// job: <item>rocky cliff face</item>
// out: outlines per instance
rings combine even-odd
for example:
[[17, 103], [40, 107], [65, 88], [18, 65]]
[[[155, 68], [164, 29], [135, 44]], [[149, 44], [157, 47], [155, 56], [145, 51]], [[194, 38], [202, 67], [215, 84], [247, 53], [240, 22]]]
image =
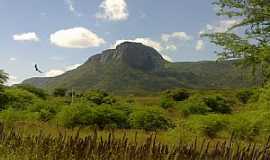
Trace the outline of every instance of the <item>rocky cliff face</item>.
[[154, 49], [150, 47], [144, 45], [140, 43], [125, 42], [117, 46], [116, 49], [110, 49], [105, 51], [101, 54], [96, 55], [92, 57], [89, 59], [89, 63], [104, 63], [102, 64], [111, 63], [121, 63], [126, 64], [126, 65], [135, 69], [145, 70], [146, 71], [150, 71], [157, 70], [162, 68], [166, 62], [158, 52]]

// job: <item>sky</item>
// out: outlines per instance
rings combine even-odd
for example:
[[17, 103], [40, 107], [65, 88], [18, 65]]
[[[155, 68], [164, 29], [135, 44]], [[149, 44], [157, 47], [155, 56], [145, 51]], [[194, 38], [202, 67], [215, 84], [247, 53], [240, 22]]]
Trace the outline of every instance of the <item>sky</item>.
[[[0, 68], [9, 74], [9, 78], [8, 85], [19, 83], [25, 79], [33, 77], [53, 77], [75, 68], [82, 64], [90, 57], [101, 52], [106, 49], [113, 48], [118, 44], [125, 41], [139, 42], [154, 48], [167, 60], [172, 62], [191, 61], [215, 60], [216, 56], [215, 52], [218, 48], [212, 44], [207, 39], [199, 37], [202, 33], [215, 32], [224, 32], [238, 21], [216, 16], [216, 7], [211, 4], [214, 0], [22, 0], [0, 0], [0, 17], [1, 21], [0, 34]], [[38, 64], [40, 69], [44, 71], [43, 75], [34, 70], [34, 64]]]

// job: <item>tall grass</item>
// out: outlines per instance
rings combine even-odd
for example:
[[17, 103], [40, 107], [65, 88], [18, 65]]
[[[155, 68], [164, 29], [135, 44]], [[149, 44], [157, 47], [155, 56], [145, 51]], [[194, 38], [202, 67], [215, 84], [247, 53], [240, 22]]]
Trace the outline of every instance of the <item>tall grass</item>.
[[106, 136], [99, 136], [99, 132], [95, 130], [87, 136], [81, 137], [79, 129], [74, 136], [69, 136], [65, 133], [59, 132], [57, 136], [53, 136], [48, 134], [41, 133], [34, 135], [25, 135], [14, 129], [6, 129], [2, 123], [0, 126], [0, 159], [17, 160], [17, 159], [24, 160], [86, 160], [172, 160], [195, 159], [210, 159], [217, 160], [240, 159], [238, 160], [254, 159], [259, 160], [270, 159], [270, 146], [269, 139], [265, 145], [258, 145], [254, 144], [242, 145], [238, 143], [233, 143], [232, 139], [228, 141], [218, 142], [213, 142], [206, 140], [200, 141], [196, 139], [188, 143], [181, 141], [176, 145], [169, 145], [160, 143], [156, 135], [152, 134], [142, 142], [136, 139], [140, 139], [136, 133], [134, 137], [128, 137], [125, 133], [121, 138], [117, 137], [113, 131]]

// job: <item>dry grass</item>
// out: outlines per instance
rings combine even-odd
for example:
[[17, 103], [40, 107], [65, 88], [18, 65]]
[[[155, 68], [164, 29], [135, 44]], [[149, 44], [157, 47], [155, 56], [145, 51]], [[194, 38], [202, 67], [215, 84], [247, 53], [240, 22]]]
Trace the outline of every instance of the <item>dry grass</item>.
[[143, 141], [137, 141], [142, 138], [135, 134], [133, 138], [124, 133], [122, 137], [116, 136], [117, 132], [112, 131], [106, 135], [99, 135], [99, 132], [95, 130], [87, 135], [80, 136], [81, 130], [76, 130], [75, 135], [59, 130], [58, 135], [45, 134], [41, 132], [38, 134], [22, 134], [19, 130], [11, 129], [5, 129], [3, 123], [0, 126], [0, 159], [41, 160], [39, 159], [46, 160], [170, 160], [197, 159], [211, 159], [216, 160], [241, 159], [239, 160], [254, 159], [258, 160], [270, 159], [270, 145], [269, 141], [264, 145], [249, 144], [244, 146], [236, 143], [233, 143], [232, 140], [220, 142], [211, 142], [207, 140], [200, 141], [196, 139], [187, 143], [179, 141], [179, 143], [172, 145], [168, 145], [160, 142], [155, 134], [151, 134]]

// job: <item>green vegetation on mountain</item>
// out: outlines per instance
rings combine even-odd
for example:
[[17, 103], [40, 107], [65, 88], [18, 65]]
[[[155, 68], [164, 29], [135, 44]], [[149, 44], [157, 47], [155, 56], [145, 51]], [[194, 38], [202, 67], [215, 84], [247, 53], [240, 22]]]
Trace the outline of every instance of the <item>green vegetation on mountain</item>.
[[164, 60], [156, 50], [138, 43], [127, 42], [117, 46], [116, 49], [107, 50], [100, 54], [93, 56], [84, 64], [78, 68], [57, 77], [49, 78], [34, 78], [24, 81], [23, 83], [50, 90], [57, 88], [65, 88], [71, 90], [71, 88], [78, 91], [84, 91], [90, 89], [98, 89], [107, 91], [112, 93], [139, 94], [158, 92], [168, 89], [177, 88], [195, 88], [199, 89], [220, 88], [235, 88], [248, 87], [260, 84], [260, 76], [255, 80], [250, 77], [250, 69], [242, 69], [236, 66], [237, 61], [216, 62], [212, 61], [198, 62], [185, 62], [171, 63]]

